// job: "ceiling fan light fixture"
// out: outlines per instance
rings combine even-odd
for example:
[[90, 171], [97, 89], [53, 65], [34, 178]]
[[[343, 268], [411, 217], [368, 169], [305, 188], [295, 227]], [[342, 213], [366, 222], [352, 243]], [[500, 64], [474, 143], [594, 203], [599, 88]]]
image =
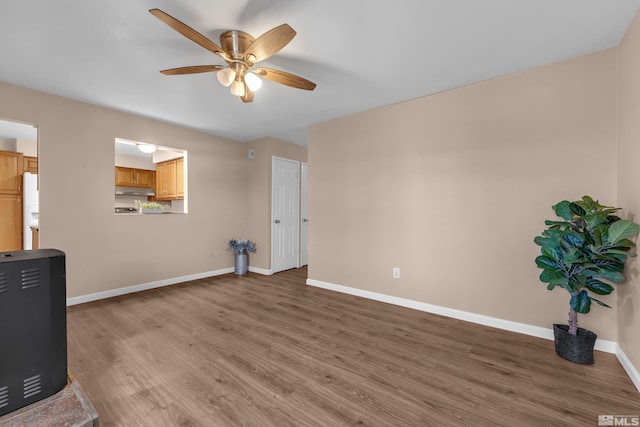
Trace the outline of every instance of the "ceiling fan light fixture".
[[245, 95], [245, 88], [243, 82], [237, 79], [232, 82], [231, 87], [231, 93], [236, 96], [241, 97]]
[[269, 30], [256, 38], [240, 30], [234, 30], [224, 31], [220, 36], [220, 46], [195, 30], [177, 19], [158, 9], [150, 9], [149, 12], [162, 22], [188, 39], [222, 58], [228, 65], [200, 65], [174, 68], [160, 71], [165, 75], [177, 75], [216, 72], [217, 78], [222, 85], [229, 88], [232, 94], [241, 98], [244, 103], [252, 103], [254, 98], [254, 92], [260, 89], [263, 79], [291, 87], [310, 91], [315, 89], [316, 84], [299, 76], [280, 70], [268, 68], [252, 69], [256, 63], [266, 60], [280, 51], [296, 36], [296, 31], [287, 24], [280, 25]]
[[235, 79], [236, 75], [235, 71], [230, 68], [225, 68], [217, 72], [217, 78], [220, 83], [225, 87], [229, 87]]
[[262, 80], [255, 74], [251, 72], [247, 72], [244, 77], [246, 83], [249, 88], [252, 92], [256, 92], [257, 91], [261, 88], [262, 84]]
[[150, 154], [155, 152], [157, 148], [155, 145], [143, 144], [138, 144], [137, 146], [140, 151], [147, 154]]

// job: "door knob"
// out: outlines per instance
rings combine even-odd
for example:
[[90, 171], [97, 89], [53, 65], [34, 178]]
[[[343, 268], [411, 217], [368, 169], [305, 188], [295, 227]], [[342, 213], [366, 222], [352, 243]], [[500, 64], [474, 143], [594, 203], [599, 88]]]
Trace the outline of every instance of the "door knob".
[[274, 222], [277, 224], [281, 223], [280, 222], [280, 220], [276, 219]]

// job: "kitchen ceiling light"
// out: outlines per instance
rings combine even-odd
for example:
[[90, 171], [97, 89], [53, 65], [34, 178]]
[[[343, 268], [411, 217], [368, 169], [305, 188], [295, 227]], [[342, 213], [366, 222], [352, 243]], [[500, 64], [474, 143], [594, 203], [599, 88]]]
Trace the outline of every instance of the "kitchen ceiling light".
[[138, 149], [142, 152], [148, 154], [154, 153], [156, 151], [157, 147], [154, 145], [142, 144], [138, 144]]

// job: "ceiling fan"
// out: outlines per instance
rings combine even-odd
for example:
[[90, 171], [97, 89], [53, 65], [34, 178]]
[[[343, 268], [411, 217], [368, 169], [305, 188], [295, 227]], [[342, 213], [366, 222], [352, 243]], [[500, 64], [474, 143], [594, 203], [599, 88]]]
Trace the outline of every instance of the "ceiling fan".
[[201, 65], [175, 68], [159, 71], [166, 75], [176, 75], [209, 72], [217, 72], [217, 78], [222, 85], [230, 88], [232, 94], [239, 97], [244, 103], [253, 102], [254, 94], [262, 85], [261, 77], [274, 82], [300, 89], [313, 90], [316, 84], [299, 76], [283, 71], [264, 67], [253, 68], [256, 63], [270, 57], [282, 49], [292, 40], [296, 33], [289, 25], [283, 24], [268, 31], [256, 39], [244, 32], [237, 30], [226, 31], [220, 35], [221, 47], [190, 27], [159, 9], [152, 9], [148, 11], [157, 18], [190, 40], [219, 56], [226, 62], [228, 66], [218, 65]]

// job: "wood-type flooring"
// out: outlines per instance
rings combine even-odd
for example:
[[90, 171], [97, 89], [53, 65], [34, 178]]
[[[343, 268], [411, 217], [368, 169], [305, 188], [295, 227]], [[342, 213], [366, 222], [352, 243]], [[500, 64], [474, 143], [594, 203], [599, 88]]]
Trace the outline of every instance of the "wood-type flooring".
[[596, 351], [595, 365], [579, 365], [564, 360], [554, 354], [553, 342], [308, 286], [305, 282], [307, 271], [303, 268], [266, 276], [250, 273], [243, 276], [225, 275], [69, 307], [68, 312], [69, 367], [100, 416], [100, 426], [432, 426], [598, 426], [598, 415], [640, 415], [640, 395], [614, 355]]

